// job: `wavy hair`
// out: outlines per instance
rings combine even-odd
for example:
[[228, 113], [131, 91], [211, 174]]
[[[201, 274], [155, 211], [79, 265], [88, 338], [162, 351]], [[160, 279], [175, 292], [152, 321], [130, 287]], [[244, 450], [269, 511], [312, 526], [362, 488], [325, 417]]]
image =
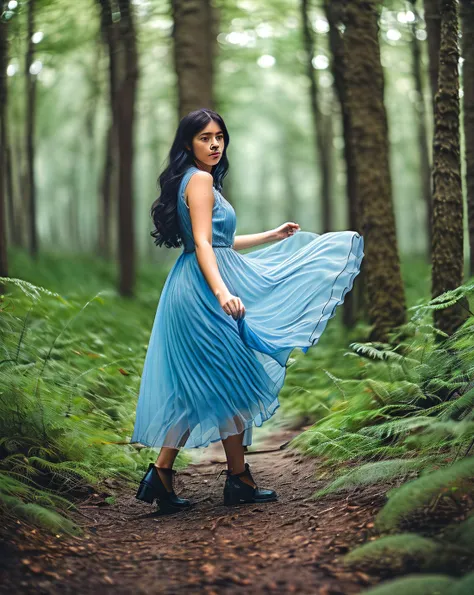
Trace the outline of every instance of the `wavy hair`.
[[229, 135], [222, 117], [211, 109], [202, 108], [189, 113], [181, 119], [171, 148], [167, 159], [169, 164], [160, 175], [157, 181], [161, 193], [152, 205], [150, 214], [156, 228], [150, 234], [154, 239], [154, 243], [158, 246], [164, 245], [169, 248], [179, 248], [183, 243], [179, 224], [177, 206], [178, 192], [180, 184], [186, 169], [195, 163], [192, 145], [193, 137], [203, 130], [210, 121], [215, 121], [221, 128], [224, 135], [224, 149], [219, 163], [212, 167], [213, 185], [218, 191], [222, 190], [223, 179], [227, 173], [229, 166], [227, 155], [227, 148], [229, 144]]

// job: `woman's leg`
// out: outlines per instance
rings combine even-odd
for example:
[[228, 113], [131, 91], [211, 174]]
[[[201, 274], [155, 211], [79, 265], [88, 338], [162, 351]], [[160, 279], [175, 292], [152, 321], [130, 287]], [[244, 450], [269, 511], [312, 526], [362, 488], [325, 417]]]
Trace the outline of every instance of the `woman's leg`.
[[[230, 436], [222, 440], [222, 443], [226, 454], [228, 469], [233, 474], [239, 473], [245, 470], [244, 449], [242, 445], [244, 431], [242, 433]], [[256, 487], [255, 483], [245, 475], [240, 477], [240, 479], [252, 487]]]
[[[160, 470], [160, 467], [172, 469], [175, 460], [179, 452], [179, 448], [161, 447], [159, 455], [154, 465], [163, 483], [170, 493], [173, 489], [172, 475]], [[178, 446], [183, 446], [189, 435], [189, 429], [187, 429], [180, 438]], [[173, 431], [177, 429], [174, 427]]]
[[179, 451], [177, 448], [161, 447], [159, 455], [155, 463], [155, 466], [168, 468], [172, 468], [177, 455], [178, 455]]

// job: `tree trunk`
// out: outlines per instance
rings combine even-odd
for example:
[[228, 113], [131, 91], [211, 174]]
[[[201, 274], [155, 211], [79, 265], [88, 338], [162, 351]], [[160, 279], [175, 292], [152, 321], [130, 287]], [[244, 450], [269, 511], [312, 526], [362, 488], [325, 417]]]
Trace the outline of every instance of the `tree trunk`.
[[369, 340], [388, 342], [388, 333], [395, 327], [405, 322], [405, 298], [398, 253], [389, 162], [388, 124], [384, 102], [384, 84], [378, 37], [378, 0], [346, 0], [344, 19], [345, 29], [343, 38], [344, 50], [344, 69], [345, 89], [351, 124], [351, 142], [355, 168], [357, 192], [361, 209], [361, 231], [364, 238], [364, 244], [369, 324], [373, 326]]
[[[6, 157], [7, 117], [7, 76], [6, 71], [8, 63], [8, 23], [0, 19], [0, 277], [8, 277], [7, 236], [6, 231], [6, 207], [5, 192], [6, 186], [5, 182], [7, 161]], [[5, 285], [0, 282], [0, 293], [5, 293]], [[0, 13], [3, 9], [3, 1], [0, 5]]]
[[36, 103], [36, 89], [37, 75], [31, 73], [30, 70], [34, 57], [34, 45], [32, 39], [34, 31], [35, 4], [36, 0], [29, 0], [27, 17], [28, 21], [27, 30], [27, 50], [25, 64], [26, 90], [26, 141], [27, 163], [27, 187], [28, 197], [29, 227], [29, 247], [30, 253], [33, 258], [37, 258], [38, 254], [38, 242], [36, 222], [36, 192], [34, 158], [35, 160], [34, 139]]
[[[344, 146], [343, 155], [346, 168], [346, 191], [349, 229], [361, 231], [360, 224], [360, 215], [356, 190], [355, 164], [352, 151], [351, 134], [351, 127], [344, 82], [344, 59], [343, 54], [344, 48], [341, 34], [338, 27], [343, 22], [343, 0], [324, 0], [324, 10], [330, 27], [329, 34], [329, 43], [332, 56], [331, 67], [334, 80], [334, 86], [338, 99], [342, 116]], [[358, 318], [357, 312], [361, 310], [364, 304], [363, 295], [363, 288], [365, 284], [365, 267], [361, 268], [360, 275], [360, 282], [354, 286], [354, 290], [347, 294], [343, 306], [343, 324], [348, 328], [352, 328]]]
[[[434, 298], [447, 291], [459, 287], [463, 281], [463, 208], [460, 163], [459, 114], [459, 88], [458, 65], [459, 56], [458, 39], [458, 17], [456, 0], [441, 0], [441, 41], [440, 45], [438, 91], [435, 98], [433, 156], [433, 234], [432, 297]], [[464, 322], [467, 313], [459, 302], [448, 309], [434, 310], [434, 323], [436, 327], [450, 335]]]
[[440, 0], [424, 0], [424, 19], [426, 24], [428, 45], [429, 67], [429, 73], [432, 101], [432, 110], [434, 114], [434, 102], [438, 87], [439, 54], [440, 48], [440, 28], [441, 24], [440, 7]]
[[411, 41], [413, 62], [412, 67], [413, 76], [418, 97], [416, 105], [417, 132], [420, 160], [420, 168], [422, 195], [425, 204], [426, 218], [426, 227], [428, 240], [427, 245], [427, 261], [431, 263], [432, 227], [431, 229], [432, 212], [431, 170], [429, 152], [429, 147], [427, 137], [426, 114], [423, 89], [421, 59], [421, 52], [420, 43], [416, 36], [417, 26], [420, 20], [416, 7], [416, 0], [410, 0], [412, 5], [412, 10], [415, 15], [415, 19], [412, 24], [412, 37]]
[[470, 252], [470, 275], [474, 276], [474, 2], [471, 0], [461, 0], [462, 44], [462, 55], [464, 59], [462, 68], [463, 72], [463, 100], [465, 147], [466, 177], [468, 229]]
[[6, 190], [8, 206], [9, 222], [9, 235], [12, 246], [21, 246], [20, 233], [16, 208], [13, 174], [13, 169], [12, 150], [10, 144], [10, 137], [8, 133], [8, 123], [6, 123], [5, 140], [5, 146]]
[[332, 231], [331, 179], [332, 168], [331, 167], [332, 143], [328, 142], [326, 135], [329, 126], [325, 126], [325, 119], [321, 111], [319, 105], [319, 89], [317, 80], [312, 62], [314, 55], [314, 41], [310, 23], [308, 7], [308, 0], [301, 0], [301, 13], [302, 19], [304, 47], [306, 52], [306, 60], [307, 74], [310, 84], [310, 98], [311, 110], [313, 118], [313, 137], [315, 141], [316, 149], [316, 154], [319, 160], [319, 167], [321, 179], [322, 233]]
[[104, 44], [107, 48], [109, 59], [109, 95], [111, 110], [111, 119], [107, 133], [105, 149], [105, 154], [101, 184], [101, 201], [99, 213], [99, 237], [98, 246], [100, 255], [108, 260], [112, 255], [111, 230], [111, 222], [113, 218], [112, 206], [115, 195], [114, 190], [119, 188], [116, 178], [118, 168], [117, 131], [118, 116], [117, 107], [118, 90], [121, 76], [119, 59], [120, 43], [118, 26], [112, 21], [112, 9], [109, 0], [98, 0], [101, 7], [101, 33]]
[[201, 108], [215, 109], [213, 89], [214, 75], [214, 61], [216, 49], [217, 23], [217, 15], [211, 4], [210, 0], [172, 0], [172, 14], [174, 25], [172, 34], [174, 41], [174, 59], [177, 76], [178, 106], [179, 120], [191, 111]]
[[115, 171], [114, 164], [116, 161], [115, 140], [116, 136], [114, 129], [113, 122], [111, 121], [108, 128], [105, 149], [105, 155], [100, 190], [101, 201], [99, 215], [99, 231], [98, 250], [100, 255], [107, 260], [111, 258], [111, 239], [110, 235], [112, 211], [111, 208], [113, 192], [112, 191]]
[[135, 252], [134, 229], [133, 184], [134, 132], [134, 118], [136, 91], [138, 76], [138, 61], [136, 45], [136, 37], [130, 0], [118, 0], [121, 16], [119, 23], [121, 47], [123, 62], [123, 77], [121, 78], [117, 104], [117, 130], [119, 161], [120, 165], [119, 170], [118, 213], [119, 224], [118, 229], [118, 253], [120, 264], [120, 275], [119, 290], [121, 295], [132, 297], [135, 280]]
[[299, 201], [298, 194], [295, 189], [295, 181], [292, 176], [293, 168], [291, 151], [289, 150], [288, 143], [284, 142], [283, 141], [281, 154], [282, 162], [281, 166], [285, 192], [284, 193], [284, 210], [286, 221], [290, 221], [297, 222], [298, 218], [298, 205]]

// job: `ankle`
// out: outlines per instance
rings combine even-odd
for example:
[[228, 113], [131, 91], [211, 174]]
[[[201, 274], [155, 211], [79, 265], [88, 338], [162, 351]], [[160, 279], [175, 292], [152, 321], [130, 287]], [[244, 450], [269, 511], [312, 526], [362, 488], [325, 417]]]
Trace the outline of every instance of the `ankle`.
[[228, 470], [231, 475], [235, 475], [241, 473], [242, 473], [245, 471], [245, 467], [241, 468], [229, 468]]

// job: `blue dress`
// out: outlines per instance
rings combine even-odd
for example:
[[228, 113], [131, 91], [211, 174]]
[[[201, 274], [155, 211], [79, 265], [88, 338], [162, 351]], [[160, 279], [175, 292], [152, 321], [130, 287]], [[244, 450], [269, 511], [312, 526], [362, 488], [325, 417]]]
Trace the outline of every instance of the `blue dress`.
[[230, 203], [214, 188], [214, 205], [212, 213], [212, 241], [220, 273], [230, 292], [241, 299], [245, 308], [245, 317], [237, 320], [224, 312], [202, 273], [195, 252], [189, 208], [184, 199], [184, 191], [191, 176], [200, 169], [192, 165], [186, 170], [179, 188], [177, 208], [184, 249], [174, 264], [163, 287], [152, 329], [142, 374], [133, 435], [131, 441], [152, 447], [192, 448], [203, 447], [244, 430], [243, 445], [252, 444], [252, 428], [268, 420], [279, 406], [278, 395], [284, 383], [288, 358], [295, 347], [306, 351], [317, 342], [358, 275], [364, 254], [363, 236], [354, 231], [343, 231], [318, 234], [301, 230], [264, 248], [244, 254], [232, 249], [236, 228], [236, 214]]

